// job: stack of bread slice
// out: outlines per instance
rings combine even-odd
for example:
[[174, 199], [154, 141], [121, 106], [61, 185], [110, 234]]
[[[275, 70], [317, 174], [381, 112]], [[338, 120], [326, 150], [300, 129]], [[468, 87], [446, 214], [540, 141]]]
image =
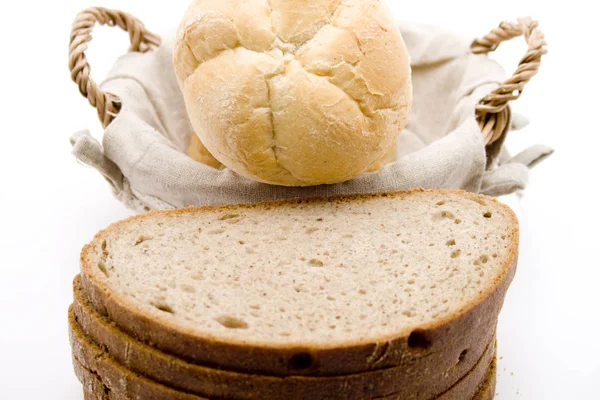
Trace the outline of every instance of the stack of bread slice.
[[490, 198], [462, 192], [417, 190], [408, 192], [195, 209], [151, 213], [120, 222], [99, 233], [81, 254], [81, 275], [74, 280], [74, 302], [68, 313], [75, 372], [83, 385], [86, 399], [229, 399], [233, 400], [300, 399], [480, 400], [493, 398], [495, 389], [496, 325], [504, 299], [516, 269], [519, 236], [517, 220], [511, 210]]

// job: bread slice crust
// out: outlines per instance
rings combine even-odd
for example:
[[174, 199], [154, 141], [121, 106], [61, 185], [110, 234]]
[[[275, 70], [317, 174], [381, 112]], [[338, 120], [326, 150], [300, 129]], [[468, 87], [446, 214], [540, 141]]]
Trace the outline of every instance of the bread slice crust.
[[402, 368], [392, 368], [345, 376], [323, 377], [290, 376], [285, 378], [226, 371], [193, 364], [167, 354], [132, 338], [113, 325], [111, 321], [97, 313], [88, 302], [82, 291], [79, 276], [74, 281], [74, 300], [71, 318], [88, 338], [100, 346], [115, 361], [132, 371], [155, 381], [182, 391], [208, 397], [235, 397], [241, 400], [255, 400], [281, 398], [320, 398], [332, 400], [357, 400], [388, 395], [392, 393], [405, 400], [421, 398], [431, 398], [449, 389], [473, 369], [484, 354], [485, 347], [480, 351], [472, 349], [467, 353], [457, 357], [457, 363], [453, 368], [428, 380], [415, 379]]
[[[69, 333], [73, 352], [73, 363], [76, 375], [83, 385], [87, 397], [99, 400], [117, 400], [133, 398], [160, 400], [176, 400], [180, 399], [191, 400], [202, 400], [207, 398], [176, 390], [154, 381], [132, 371], [117, 362], [96, 343], [91, 338], [87, 337], [75, 319], [75, 315], [71, 306], [70, 313]], [[490, 381], [490, 376], [496, 351], [496, 343], [493, 339], [488, 345], [485, 352], [474, 367], [452, 387], [439, 395], [430, 396], [424, 393], [414, 392], [409, 398], [420, 399], [459, 400], [470, 399], [485, 388], [486, 382]], [[301, 392], [292, 395], [273, 391], [273, 395], [269, 399], [331, 399], [320, 393]], [[247, 393], [238, 393], [227, 396], [207, 397], [213, 398], [237, 400], [245, 398], [267, 399], [257, 394], [246, 397]], [[361, 399], [392, 400], [403, 400], [408, 398], [403, 394], [392, 394], [387, 396], [375, 397], [362, 396]]]
[[[508, 207], [489, 197], [454, 190], [432, 191], [418, 189], [410, 191], [383, 194], [344, 196], [328, 199], [321, 198], [260, 203], [255, 205], [240, 205], [171, 211], [159, 211], [131, 218], [112, 225], [97, 235], [83, 250], [81, 256], [81, 280], [84, 293], [96, 310], [107, 317], [126, 333], [165, 352], [197, 364], [234, 371], [251, 371], [262, 374], [277, 376], [301, 375], [310, 376], [336, 376], [397, 367], [404, 368], [425, 379], [432, 375], [437, 375], [456, 363], [457, 351], [482, 349], [493, 334], [506, 293], [515, 274], [517, 265], [519, 237], [518, 222], [515, 215]], [[422, 325], [417, 331], [399, 331], [396, 335], [379, 338], [375, 341], [354, 340], [342, 344], [322, 345], [318, 346], [312, 343], [287, 345], [228, 340], [223, 340], [153, 318], [133, 302], [123, 297], [95, 278], [94, 269], [89, 261], [90, 255], [111, 231], [139, 219], [193, 213], [212, 213], [237, 211], [251, 209], [267, 210], [277, 207], [371, 200], [382, 198], [402, 199], [414, 195], [432, 196], [441, 195], [456, 196], [476, 202], [484, 202], [511, 220], [509, 256], [504, 259], [501, 272], [475, 299], [456, 313]], [[419, 370], [414, 370], [415, 365], [419, 365]]]

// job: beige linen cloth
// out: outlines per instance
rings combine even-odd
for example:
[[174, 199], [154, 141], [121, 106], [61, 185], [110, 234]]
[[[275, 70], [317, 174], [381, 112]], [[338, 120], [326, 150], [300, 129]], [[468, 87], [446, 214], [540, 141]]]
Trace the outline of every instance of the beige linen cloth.
[[[161, 47], [147, 53], [130, 53], [120, 58], [102, 86], [103, 90], [119, 95], [123, 109], [105, 131], [102, 145], [85, 130], [72, 136], [73, 153], [79, 161], [95, 168], [109, 181], [117, 198], [137, 212], [195, 206], [246, 203], [288, 198], [394, 191], [418, 187], [432, 189], [453, 188], [496, 196], [509, 194], [527, 187], [530, 168], [551, 154], [552, 150], [545, 146], [533, 146], [512, 159], [503, 147], [502, 140], [486, 150], [481, 132], [475, 120], [475, 107], [480, 99], [496, 88], [506, 77], [505, 71], [486, 55], [475, 55], [470, 52], [471, 40], [457, 36], [434, 27], [402, 22], [400, 28], [407, 44], [413, 69], [414, 105], [407, 128], [400, 134], [398, 141], [399, 160], [377, 172], [368, 174], [342, 184], [304, 188], [290, 188], [266, 185], [246, 179], [228, 170], [219, 171], [194, 161], [185, 154], [193, 133], [172, 65], [173, 40], [165, 40]], [[513, 116], [512, 129], [519, 129], [527, 123], [523, 117]]]

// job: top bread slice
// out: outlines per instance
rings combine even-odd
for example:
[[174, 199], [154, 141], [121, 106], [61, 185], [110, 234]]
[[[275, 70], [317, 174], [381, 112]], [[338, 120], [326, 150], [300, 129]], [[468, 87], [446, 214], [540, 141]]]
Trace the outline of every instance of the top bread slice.
[[458, 191], [415, 191], [385, 194], [291, 201], [149, 213], [120, 222], [99, 233], [82, 251], [82, 287], [93, 307], [129, 335], [180, 358], [209, 367], [279, 376], [295, 375], [332, 376], [403, 366], [423, 379], [453, 367], [468, 350], [486, 340], [481, 332], [493, 332], [507, 290], [515, 273], [519, 240], [517, 220], [512, 210], [491, 198]]

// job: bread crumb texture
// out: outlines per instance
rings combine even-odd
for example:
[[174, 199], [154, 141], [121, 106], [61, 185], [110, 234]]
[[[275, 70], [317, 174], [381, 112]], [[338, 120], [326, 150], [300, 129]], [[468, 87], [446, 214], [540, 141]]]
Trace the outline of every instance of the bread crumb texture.
[[[209, 337], [258, 343], [309, 343], [326, 346], [347, 343], [361, 337], [366, 341], [407, 334], [427, 323], [449, 317], [475, 302], [500, 280], [515, 256], [518, 231], [513, 214], [494, 200], [474, 201], [475, 196], [451, 192], [414, 192], [407, 194], [357, 198], [352, 200], [311, 201], [153, 213], [116, 224], [99, 235], [83, 254], [84, 273], [111, 293], [156, 319]], [[454, 223], [455, 216], [464, 222], [459, 225]]]

